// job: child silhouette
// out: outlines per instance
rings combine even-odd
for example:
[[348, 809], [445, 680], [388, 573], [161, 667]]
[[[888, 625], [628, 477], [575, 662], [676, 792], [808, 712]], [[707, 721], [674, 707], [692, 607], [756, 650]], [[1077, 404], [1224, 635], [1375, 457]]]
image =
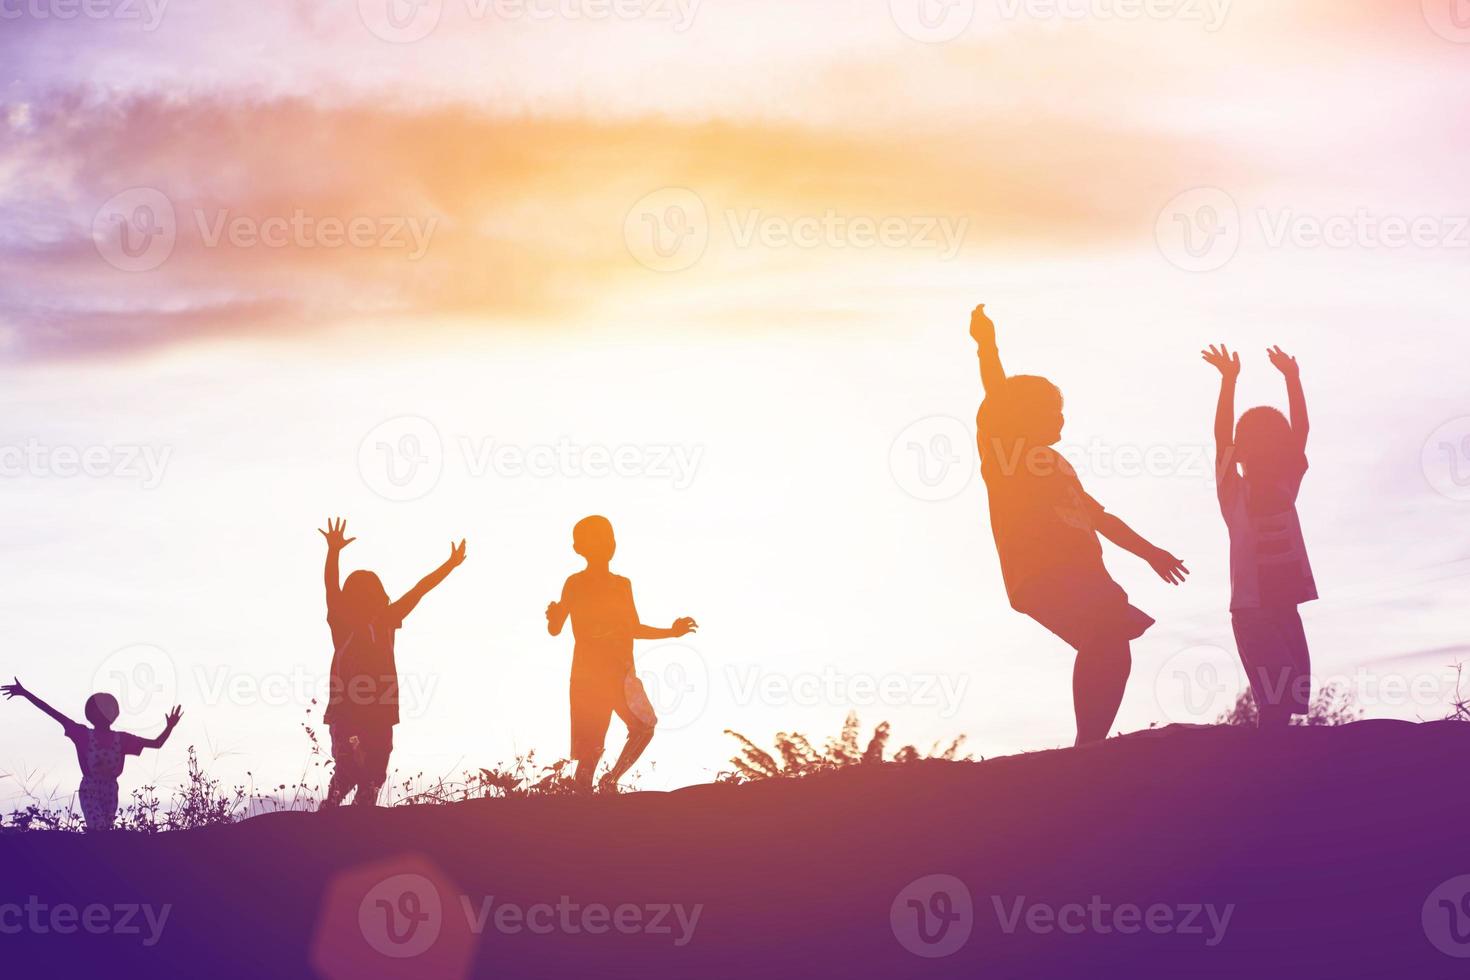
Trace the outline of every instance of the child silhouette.
[[1202, 352], [1203, 359], [1221, 372], [1221, 386], [1215, 421], [1217, 489], [1220, 505], [1230, 536], [1231, 616], [1239, 654], [1250, 681], [1261, 730], [1278, 730], [1289, 725], [1292, 715], [1307, 713], [1310, 695], [1310, 656], [1298, 605], [1318, 597], [1296, 509], [1297, 496], [1308, 465], [1305, 453], [1309, 424], [1297, 361], [1276, 346], [1267, 351], [1270, 362], [1282, 373], [1287, 387], [1290, 421], [1273, 407], [1250, 408], [1234, 423], [1234, 395], [1242, 362], [1222, 344]]
[[155, 738], [147, 739], [111, 728], [121, 712], [116, 697], [106, 693], [95, 693], [85, 703], [84, 714], [92, 728], [73, 721], [30, 692], [15, 678], [13, 684], [0, 687], [6, 698], [23, 697], [61, 724], [64, 734], [74, 743], [83, 777], [79, 789], [80, 803], [88, 832], [95, 833], [113, 829], [118, 807], [118, 781], [127, 755], [140, 755], [144, 748], [162, 748], [181, 718], [181, 708], [176, 706], [167, 714], [163, 732]]
[[694, 619], [685, 616], [666, 629], [642, 625], [635, 607], [630, 579], [611, 573], [609, 565], [617, 547], [612, 526], [604, 516], [590, 516], [578, 522], [573, 529], [573, 550], [586, 560], [586, 569], [567, 578], [560, 599], [549, 604], [546, 613], [549, 634], [557, 637], [570, 617], [575, 641], [570, 683], [571, 731], [571, 756], [576, 763], [575, 782], [579, 791], [590, 791], [595, 770], [604, 750], [604, 742], [612, 714], [616, 713], [628, 729], [627, 740], [619, 758], [598, 784], [602, 791], [616, 791], [618, 781], [629, 770], [650, 743], [658, 719], [634, 670], [633, 640], [681, 637], [698, 629]]
[[1078, 651], [1072, 679], [1078, 746], [1105, 739], [1118, 711], [1131, 669], [1130, 643], [1155, 621], [1130, 603], [1124, 590], [1111, 578], [1103, 562], [1099, 535], [1148, 562], [1164, 581], [1178, 585], [1189, 572], [1173, 555], [1149, 543], [1086, 493], [1069, 463], [1051, 447], [1060, 440], [1064, 422], [1062, 394], [1055, 385], [1040, 376], [1006, 376], [999, 356], [994, 325], [980, 305], [972, 312], [970, 332], [977, 345], [985, 397], [977, 416], [977, 436], [994, 537], [1009, 600], [1013, 608], [1030, 616]]
[[394, 646], [396, 632], [421, 599], [466, 559], [466, 543], [452, 544], [449, 559], [401, 598], [391, 603], [379, 578], [372, 571], [356, 570], [339, 586], [339, 557], [342, 550], [357, 539], [345, 537], [345, 519], [338, 519], [319, 531], [327, 541], [325, 572], [327, 618], [334, 645], [327, 708], [323, 719], [329, 728], [334, 769], [323, 808], [336, 807], [355, 786], [354, 805], [373, 806], [386, 779], [394, 728], [399, 722], [399, 689]]

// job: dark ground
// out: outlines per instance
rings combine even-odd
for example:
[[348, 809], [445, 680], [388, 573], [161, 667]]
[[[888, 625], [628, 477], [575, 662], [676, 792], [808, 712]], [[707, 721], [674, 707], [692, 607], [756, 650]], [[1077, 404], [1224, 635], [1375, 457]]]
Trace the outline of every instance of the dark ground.
[[[1437, 949], [1470, 955], [1470, 881], [1430, 894], [1456, 876], [1469, 874], [1470, 724], [1366, 722], [1339, 728], [1296, 729], [1274, 742], [1242, 729], [1169, 729], [1112, 740], [1102, 746], [966, 763], [929, 762], [842, 771], [825, 777], [612, 798], [491, 800], [446, 806], [263, 816], [239, 825], [155, 836], [36, 833], [0, 836], [0, 962], [5, 976], [284, 976], [689, 977], [1374, 977], [1470, 977], [1470, 962]], [[125, 906], [146, 903], [162, 930]], [[487, 899], [490, 919], [475, 929]]]

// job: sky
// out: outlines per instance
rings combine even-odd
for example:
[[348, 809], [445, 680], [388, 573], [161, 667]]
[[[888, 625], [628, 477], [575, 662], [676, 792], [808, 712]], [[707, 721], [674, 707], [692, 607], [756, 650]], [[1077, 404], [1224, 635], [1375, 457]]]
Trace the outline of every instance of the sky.
[[[640, 785], [665, 790], [727, 771], [736, 730], [768, 745], [777, 731], [834, 736], [848, 711], [924, 747], [964, 734], [977, 757], [1070, 744], [1070, 651], [1005, 604], [973, 453], [979, 387], [967, 313], [986, 302], [1009, 369], [1050, 376], [1067, 395], [1065, 444], [1091, 494], [1193, 570], [1176, 590], [1131, 556], [1110, 550], [1108, 567], [1158, 625], [1139, 641], [1118, 729], [1213, 720], [1244, 687], [1230, 636], [1225, 534], [1207, 465], [1216, 378], [1197, 353], [1213, 341], [1245, 352], [1240, 406], [1285, 403], [1263, 349], [1277, 342], [1300, 358], [1314, 426], [1300, 510], [1322, 597], [1303, 609], [1319, 681], [1348, 687], [1370, 717], [1440, 718], [1453, 702], [1470, 574], [1470, 411], [1462, 366], [1470, 349], [1460, 304], [1470, 277], [1470, 194], [1464, 181], [1470, 21], [1452, 0], [1151, 0], [811, 0], [466, 0], [204, 3], [181, 0], [0, 0], [0, 482], [9, 506], [0, 602], [10, 633], [0, 668], [73, 715], [94, 689], [120, 695], [123, 727], [151, 734], [176, 700], [186, 717], [167, 749], [131, 762], [123, 788], [177, 782], [188, 744], [227, 785], [315, 779], [307, 732], [330, 659], [316, 528], [342, 514], [358, 539], [342, 558], [404, 592], [465, 536], [470, 559], [416, 611], [397, 640], [406, 701], [393, 764], [403, 778], [566, 754], [570, 639], [546, 636], [542, 611], [577, 565], [570, 527], [590, 512], [609, 515], [645, 622], [695, 616], [699, 634], [639, 647], [639, 669], [662, 717]], [[76, 764], [53, 722], [12, 701], [0, 743], [0, 804], [73, 790]]]

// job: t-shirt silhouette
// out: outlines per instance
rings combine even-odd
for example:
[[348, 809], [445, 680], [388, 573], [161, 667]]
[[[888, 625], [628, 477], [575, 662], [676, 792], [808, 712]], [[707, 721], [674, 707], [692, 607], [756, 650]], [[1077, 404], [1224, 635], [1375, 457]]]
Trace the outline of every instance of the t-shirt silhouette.
[[565, 587], [567, 609], [574, 636], [573, 674], [588, 679], [620, 684], [633, 669], [633, 634], [638, 622], [630, 579], [614, 574], [591, 573], [584, 571], [569, 576]]
[[351, 623], [344, 610], [329, 608], [327, 618], [334, 645], [327, 707], [323, 722], [365, 728], [391, 727], [399, 722], [399, 690], [394, 647], [396, 631], [402, 627], [403, 614], [391, 605], [376, 618], [366, 623]]
[[981, 438], [982, 477], [987, 485], [991, 523], [1007, 594], [1013, 607], [1024, 612], [1038, 589], [1045, 589], [1047, 580], [1065, 572], [1070, 581], [1093, 573], [1109, 579], [1095, 526], [1105, 509], [1085, 492], [1072, 466], [1052, 447], [1019, 448]]
[[1280, 477], [1267, 481], [1244, 478], [1233, 463], [1221, 467], [1217, 480], [1218, 499], [1230, 536], [1231, 609], [1294, 605], [1318, 598], [1295, 503], [1308, 465], [1304, 455]]
[[142, 738], [130, 733], [113, 730], [97, 730], [79, 724], [66, 727], [65, 734], [75, 745], [79, 764], [84, 777], [92, 779], [116, 780], [122, 773], [125, 755], [140, 755], [144, 747]]

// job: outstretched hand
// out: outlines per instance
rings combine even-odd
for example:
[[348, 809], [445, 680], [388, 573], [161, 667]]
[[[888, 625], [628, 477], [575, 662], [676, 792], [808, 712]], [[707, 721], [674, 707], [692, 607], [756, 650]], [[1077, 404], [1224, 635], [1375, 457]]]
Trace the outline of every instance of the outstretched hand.
[[166, 716], [166, 728], [170, 731], [177, 726], [181, 718], [182, 712], [181, 706], [175, 705], [171, 711]]
[[3, 693], [7, 700], [18, 696], [23, 697], [29, 696], [29, 692], [22, 685], [18, 678], [14, 678], [14, 683], [0, 687], [0, 693]]
[[1224, 379], [1233, 380], [1238, 377], [1241, 369], [1241, 364], [1239, 352], [1231, 353], [1225, 345], [1221, 343], [1218, 347], [1212, 344], [1207, 350], [1202, 351], [1202, 359], [1219, 370]]
[[1161, 549], [1156, 549], [1145, 558], [1158, 575], [1165, 581], [1173, 585], [1182, 584], [1190, 572], [1180, 559]]
[[675, 637], [681, 637], [698, 630], [698, 623], [691, 617], [683, 617], [676, 620], [672, 625], [671, 629]]
[[996, 343], [996, 332], [994, 323], [985, 312], [985, 304], [979, 304], [972, 312], [970, 324], [970, 334], [976, 343], [982, 347], [991, 346]]
[[463, 538], [458, 545], [451, 544], [451, 551], [449, 559], [445, 563], [448, 568], [452, 569], [457, 567], [462, 564], [466, 557], [466, 542]]
[[1299, 377], [1299, 367], [1295, 358], [1283, 351], [1278, 345], [1267, 350], [1268, 357], [1271, 363], [1275, 367], [1288, 379]]
[[340, 551], [355, 540], [355, 536], [351, 538], [346, 537], [345, 530], [346, 520], [339, 518], [334, 520], [329, 518], [327, 530], [318, 529], [320, 534], [325, 538], [330, 551]]

